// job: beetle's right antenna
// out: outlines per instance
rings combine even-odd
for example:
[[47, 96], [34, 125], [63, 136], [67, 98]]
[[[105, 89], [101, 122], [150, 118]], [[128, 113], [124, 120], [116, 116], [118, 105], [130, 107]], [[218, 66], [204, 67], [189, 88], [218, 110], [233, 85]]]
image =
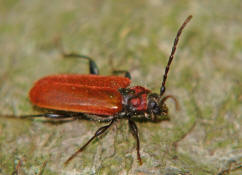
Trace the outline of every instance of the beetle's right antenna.
[[170, 66], [172, 62], [176, 49], [179, 39], [180, 36], [183, 30], [187, 23], [191, 20], [192, 16], [191, 14], [190, 16], [188, 16], [182, 25], [179, 29], [178, 31], [175, 39], [174, 42], [170, 56], [166, 67], [165, 72], [163, 76], [162, 86], [161, 87], [160, 92], [160, 96], [161, 96], [165, 93], [166, 87], [165, 89], [165, 84], [167, 79], [167, 75], [169, 71]]

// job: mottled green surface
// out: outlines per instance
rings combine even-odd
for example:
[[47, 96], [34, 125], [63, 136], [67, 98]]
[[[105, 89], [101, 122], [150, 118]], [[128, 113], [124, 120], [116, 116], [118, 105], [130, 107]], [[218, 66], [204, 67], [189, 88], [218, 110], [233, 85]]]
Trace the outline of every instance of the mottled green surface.
[[[49, 1], [25, 0], [21, 1], [13, 0], [0, 0], [0, 131], [0, 174], [10, 174], [18, 170], [20, 175], [39, 174], [51, 175], [58, 174], [70, 175], [75, 174], [165, 174], [169, 175], [182, 174], [193, 174], [197, 175], [212, 174], [226, 174], [231, 169], [230, 174], [237, 175], [242, 174], [241, 169], [234, 170], [242, 163], [242, 139], [241, 135], [242, 111], [242, 27], [241, 0], [218, 0], [208, 1], [195, 0], [165, 1], [153, 0], [147, 1], [141, 0], [125, 1], [99, 0], [84, 1], [74, 0], [55, 0]], [[181, 111], [176, 111], [172, 102], [168, 102], [171, 120], [159, 123], [138, 123], [140, 135], [143, 165], [139, 166], [136, 158], [135, 141], [128, 130], [127, 121], [120, 121], [103, 137], [92, 144], [65, 168], [62, 163], [103, 124], [83, 120], [56, 125], [43, 122], [37, 120], [33, 121], [12, 119], [4, 117], [4, 115], [19, 115], [36, 113], [28, 99], [28, 92], [34, 81], [45, 75], [61, 73], [88, 73], [86, 61], [62, 59], [55, 43], [58, 38], [62, 39], [65, 50], [72, 51], [88, 55], [94, 58], [99, 66], [102, 74], [107, 75], [111, 72], [110, 59], [117, 68], [130, 70], [133, 78], [133, 84], [140, 84], [158, 92], [166, 63], [177, 30], [186, 17], [191, 14], [195, 16], [184, 32], [168, 79], [167, 94], [174, 94], [180, 102]]]

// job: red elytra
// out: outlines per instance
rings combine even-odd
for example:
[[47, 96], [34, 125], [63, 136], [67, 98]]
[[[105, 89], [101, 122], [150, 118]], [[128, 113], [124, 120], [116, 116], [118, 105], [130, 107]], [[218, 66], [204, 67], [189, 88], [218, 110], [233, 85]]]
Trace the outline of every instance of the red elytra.
[[[132, 117], [144, 117], [152, 121], [157, 121], [158, 118], [168, 114], [168, 109], [165, 102], [168, 98], [176, 99], [172, 95], [164, 96], [165, 90], [165, 85], [170, 66], [173, 59], [178, 42], [182, 31], [185, 26], [193, 16], [189, 16], [185, 21], [178, 31], [173, 46], [163, 78], [162, 84], [160, 90], [160, 94], [153, 93], [149, 90], [140, 86], [129, 87], [130, 83], [130, 79], [128, 77], [92, 75], [77, 75], [79, 74], [67, 75], [68, 74], [47, 76], [37, 81], [30, 91], [29, 96], [32, 103], [39, 107], [61, 111], [91, 114], [97, 115], [105, 119], [102, 121], [111, 121], [109, 125], [104, 126], [98, 129], [93, 137], [83, 146], [72, 155], [65, 163], [66, 164], [76, 156], [80, 152], [95, 138], [103, 133], [118, 119], [125, 118], [128, 120], [130, 129], [136, 140], [137, 144], [137, 155], [140, 165], [142, 163], [139, 151], [140, 147], [138, 133], [138, 129]], [[94, 74], [98, 74], [98, 69], [95, 63], [90, 57], [74, 54], [64, 54], [64, 56], [85, 58], [89, 60], [90, 73]], [[74, 116], [67, 113], [63, 114], [53, 113], [48, 113], [40, 115], [31, 115], [31, 116], [39, 117], [43, 116], [49, 118], [73, 117]], [[100, 118], [97, 120], [101, 121]]]
[[48, 76], [41, 79], [35, 83], [29, 94], [30, 99], [32, 103], [39, 107], [58, 110], [78, 112], [93, 114], [104, 115], [112, 115], [122, 110], [122, 99], [121, 95], [118, 91], [119, 88], [124, 88], [130, 85], [130, 81], [128, 78], [115, 76], [86, 75], [85, 75], [58, 75]]

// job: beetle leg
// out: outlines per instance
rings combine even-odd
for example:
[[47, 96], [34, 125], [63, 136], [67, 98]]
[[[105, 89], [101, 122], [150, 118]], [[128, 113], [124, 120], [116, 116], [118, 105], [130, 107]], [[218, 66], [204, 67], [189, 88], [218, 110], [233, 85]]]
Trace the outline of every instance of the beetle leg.
[[89, 70], [90, 74], [97, 74], [95, 75], [99, 74], [99, 70], [97, 65], [93, 59], [87, 56], [79, 54], [73, 53], [67, 53], [63, 52], [63, 57], [74, 58], [80, 58], [87, 59], [89, 62]]
[[123, 76], [131, 80], [131, 75], [128, 71], [122, 70], [116, 70], [114, 67], [113, 63], [113, 59], [110, 59], [109, 62], [112, 72], [113, 75], [118, 75], [120, 74], [125, 75]]
[[60, 37], [56, 42], [56, 44], [60, 51], [63, 57], [70, 58], [78, 58], [87, 59], [89, 62], [89, 70], [90, 74], [99, 74], [99, 71], [98, 67], [93, 59], [87, 56], [79, 54], [73, 53], [66, 53], [64, 50], [64, 48], [61, 42], [61, 41]]
[[137, 152], [137, 158], [138, 160], [140, 165], [142, 165], [142, 162], [140, 154], [140, 143], [138, 133], [138, 129], [134, 121], [130, 120], [129, 121], [129, 126], [132, 134], [135, 138], [137, 143], [137, 148], [136, 146]]
[[16, 117], [14, 118], [19, 119], [26, 119], [33, 120], [33, 118], [40, 118], [44, 117], [49, 119], [48, 120], [44, 120], [41, 122], [44, 122], [52, 124], [62, 124], [68, 122], [74, 121], [74, 120], [78, 119], [78, 116], [70, 114], [64, 114], [66, 113], [61, 114], [55, 113], [44, 113], [44, 114], [28, 115], [24, 115]]
[[54, 119], [60, 119], [74, 117], [74, 116], [68, 114], [64, 114], [50, 113], [43, 113], [45, 114], [30, 115], [24, 115], [19, 117], [23, 118], [27, 118], [40, 117], [44, 117]]
[[114, 70], [113, 69], [112, 74], [116, 75], [119, 74], [124, 74], [124, 78], [125, 77], [129, 79], [131, 79], [131, 75], [128, 71], [120, 70]]
[[91, 141], [102, 134], [113, 124], [116, 119], [114, 119], [110, 122], [111, 123], [107, 125], [102, 127], [97, 130], [93, 137], [90, 138], [92, 139], [90, 139], [78, 150], [67, 159], [64, 164], [65, 164], [65, 166], [79, 153], [83, 151], [88, 145]]

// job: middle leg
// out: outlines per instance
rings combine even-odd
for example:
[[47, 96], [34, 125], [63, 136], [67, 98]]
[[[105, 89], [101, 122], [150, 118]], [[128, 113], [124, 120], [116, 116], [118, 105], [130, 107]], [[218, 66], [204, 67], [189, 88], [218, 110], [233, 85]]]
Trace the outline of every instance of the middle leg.
[[131, 79], [131, 75], [128, 71], [120, 70], [112, 70], [112, 74], [116, 75], [120, 74], [124, 74], [124, 78], [125, 76], [126, 78]]

